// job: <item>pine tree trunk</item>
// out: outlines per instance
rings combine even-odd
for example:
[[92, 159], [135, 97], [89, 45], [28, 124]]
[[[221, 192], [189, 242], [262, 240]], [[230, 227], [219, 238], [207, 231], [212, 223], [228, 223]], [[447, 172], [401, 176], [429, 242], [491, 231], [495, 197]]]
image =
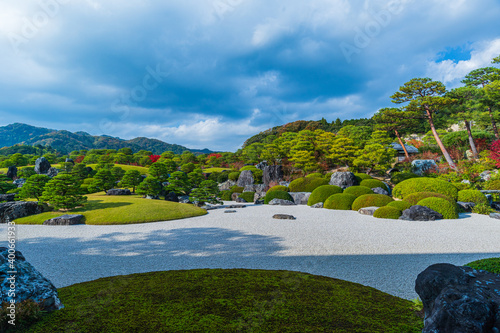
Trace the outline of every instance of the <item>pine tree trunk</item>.
[[478, 159], [478, 154], [477, 149], [475, 145], [474, 138], [473, 140], [471, 129], [470, 122], [466, 120], [464, 120], [465, 126], [468, 134], [469, 142], [473, 155], [475, 159]]
[[436, 130], [433, 120], [431, 111], [426, 106], [426, 111], [429, 123], [434, 136], [436, 141], [442, 152], [447, 162], [452, 169], [456, 170], [456, 166], [448, 152], [444, 146]]
[[395, 133], [403, 149], [407, 160], [410, 161], [410, 158], [407, 150], [403, 142], [402, 141], [402, 140], [398, 131], [396, 130], [395, 129]]
[[496, 139], [499, 140], [500, 138], [496, 124], [496, 123], [493, 116], [492, 108], [490, 107], [488, 107], [488, 110], [492, 125], [492, 126]]

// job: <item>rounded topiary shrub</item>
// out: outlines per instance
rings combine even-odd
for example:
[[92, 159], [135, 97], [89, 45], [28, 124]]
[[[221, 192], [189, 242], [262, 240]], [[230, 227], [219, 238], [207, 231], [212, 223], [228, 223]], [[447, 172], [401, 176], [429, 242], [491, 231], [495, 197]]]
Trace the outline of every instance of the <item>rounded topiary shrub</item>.
[[222, 190], [219, 195], [221, 200], [226, 201], [230, 201], [233, 199], [231, 198], [232, 192], [229, 190]]
[[288, 192], [284, 191], [276, 190], [267, 193], [264, 199], [264, 203], [267, 204], [274, 199], [281, 199], [290, 201], [294, 202], [293, 198], [291, 196]]
[[312, 173], [308, 175], [307, 174], [306, 178], [314, 178], [314, 177], [318, 178], [322, 178], [324, 176], [320, 173]]
[[366, 207], [382, 207], [393, 201], [395, 201], [390, 197], [385, 195], [379, 194], [367, 194], [359, 197], [353, 202], [352, 206], [352, 210], [358, 211], [360, 209]]
[[266, 194], [273, 191], [279, 191], [277, 190], [282, 191], [289, 192], [289, 188], [285, 186], [279, 185], [275, 186], [274, 186], [269, 189], [266, 193]]
[[364, 173], [354, 173], [356, 180], [357, 178], [358, 183], [361, 183], [363, 180], [368, 179], [372, 179], [374, 178], [369, 175]]
[[252, 165], [248, 165], [250, 166], [245, 166], [240, 169], [240, 171], [252, 171], [252, 172], [260, 169], [258, 169], [258, 168]]
[[233, 181], [237, 181], [240, 175], [240, 172], [231, 172], [230, 174], [229, 172], [228, 179]]
[[458, 192], [458, 201], [465, 202], [472, 202], [476, 204], [488, 204], [488, 200], [485, 195], [478, 190], [463, 190]]
[[443, 219], [459, 219], [459, 214], [458, 207], [456, 203], [452, 203], [445, 199], [434, 197], [429, 197], [418, 202], [417, 205], [424, 206], [429, 208], [443, 215]]
[[323, 202], [324, 203], [331, 195], [335, 194], [342, 193], [343, 189], [339, 187], [334, 185], [322, 185], [315, 189], [311, 194], [308, 200], [308, 206], [311, 206], [317, 203]]
[[403, 199], [407, 197], [408, 195], [419, 192], [433, 192], [443, 194], [450, 197], [456, 201], [458, 197], [458, 189], [451, 184], [445, 181], [437, 179], [424, 177], [419, 177], [405, 180], [395, 186], [393, 190], [393, 196], [397, 198]]
[[309, 178], [299, 178], [295, 180], [290, 183], [289, 188], [290, 192], [312, 192], [317, 188], [320, 186], [324, 185], [328, 185], [329, 181], [329, 180], [322, 178], [313, 177]]
[[255, 192], [243, 192], [242, 194], [238, 196], [240, 198], [244, 200], [249, 203], [254, 202], [254, 198]]
[[400, 210], [401, 211], [403, 211], [410, 208], [412, 205], [412, 204], [406, 201], [394, 201], [387, 204], [387, 206], [396, 208]]
[[404, 198], [403, 201], [410, 203], [412, 205], [417, 205], [418, 202], [426, 198], [433, 197], [435, 197], [445, 199], [451, 202], [451, 203], [455, 203], [455, 199], [454, 201], [451, 197], [438, 193], [432, 192], [418, 192], [409, 195]]
[[391, 178], [391, 183], [395, 184], [395, 185], [405, 180], [413, 178], [416, 178], [421, 177], [413, 173], [405, 172], [401, 173], [398, 173], [394, 174]]
[[402, 215], [402, 211], [395, 207], [389, 206], [385, 206], [380, 208], [375, 211], [373, 216], [377, 218], [392, 219], [398, 219]]
[[365, 186], [352, 186], [350, 187], [349, 187], [344, 190], [344, 193], [353, 195], [356, 197], [367, 194], [374, 194], [374, 192], [369, 188]]
[[335, 194], [328, 197], [324, 203], [323, 207], [327, 209], [344, 210], [351, 210], [352, 204], [356, 199], [356, 197], [350, 194], [340, 193], [339, 194]]
[[365, 179], [361, 181], [360, 186], [364, 186], [370, 188], [370, 189], [379, 187], [383, 189], [387, 190], [387, 186], [382, 181], [375, 179]]

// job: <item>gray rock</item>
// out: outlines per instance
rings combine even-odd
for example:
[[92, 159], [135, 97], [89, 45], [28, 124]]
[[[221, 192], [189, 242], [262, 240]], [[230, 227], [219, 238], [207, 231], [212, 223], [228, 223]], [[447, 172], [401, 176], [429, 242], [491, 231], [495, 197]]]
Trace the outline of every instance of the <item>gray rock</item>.
[[131, 191], [128, 189], [109, 189], [106, 194], [109, 195], [131, 195]]
[[278, 183], [282, 180], [284, 175], [282, 166], [280, 165], [273, 165], [269, 166], [266, 166], [263, 171], [263, 181], [264, 185], [268, 186], [271, 183]]
[[179, 202], [179, 198], [175, 192], [172, 191], [170, 192], [165, 196], [165, 200], [167, 201], [174, 202]]
[[416, 205], [404, 210], [402, 216], [398, 219], [402, 220], [413, 221], [433, 221], [438, 220], [443, 218], [442, 214], [439, 213], [425, 206]]
[[280, 180], [279, 185], [289, 187], [289, 186], [291, 182], [287, 181], [281, 181]]
[[74, 160], [70, 158], [66, 158], [65, 161], [67, 163], [72, 163], [74, 166], [75, 164]]
[[264, 204], [264, 200], [262, 199], [258, 199], [260, 200], [255, 200], [254, 204], [257, 205], [263, 205]]
[[358, 210], [358, 212], [359, 214], [373, 216], [374, 212], [381, 207], [365, 207]]
[[318, 202], [320, 203], [317, 203], [311, 206], [311, 208], [324, 208], [324, 203], [322, 202]]
[[329, 184], [341, 187], [343, 189], [345, 189], [349, 187], [359, 185], [358, 181], [355, 176], [352, 172], [336, 172], [332, 174]]
[[8, 170], [6, 176], [13, 180], [17, 179], [17, 174], [18, 170], [16, 166], [11, 166], [7, 168], [9, 169]]
[[53, 167], [51, 167], [47, 172], [47, 176], [51, 177], [52, 178], [58, 175], [59, 171], [59, 170]]
[[486, 197], [488, 201], [488, 202], [490, 206], [493, 202], [493, 196], [490, 194], [485, 194]]
[[241, 195], [241, 193], [233, 193], [231, 196], [231, 201], [237, 201], [239, 195]]
[[227, 205], [226, 207], [230, 209], [234, 209], [245, 208], [248, 206], [244, 205], [232, 204], [234, 205]]
[[292, 197], [295, 204], [300, 205], [307, 205], [308, 200], [311, 194], [311, 192], [289, 192], [289, 193]]
[[47, 174], [51, 166], [47, 159], [44, 157], [39, 157], [35, 162], [35, 172], [38, 174]]
[[497, 211], [500, 211], [500, 202], [494, 202], [491, 204], [491, 208]]
[[224, 211], [224, 213], [237, 213], [237, 211], [235, 210], [228, 210]]
[[461, 183], [466, 184], [470, 184], [472, 183], [468, 180], [462, 180]]
[[[30, 299], [39, 304], [44, 311], [52, 311], [64, 308], [58, 296], [57, 290], [53, 284], [47, 279], [28, 262], [19, 250], [10, 255], [15, 255], [15, 280], [16, 291], [14, 300], [17, 303]], [[0, 304], [4, 302], [10, 303], [11, 297], [9, 296], [10, 282], [10, 274], [6, 273], [11, 271], [9, 263], [9, 250], [5, 247], [0, 247], [0, 276]]]
[[425, 313], [424, 328], [423, 333], [448, 332], [473, 333], [480, 332], [500, 332], [500, 294], [500, 275], [473, 269], [469, 267], [460, 267], [449, 264], [436, 264], [429, 267], [418, 275], [415, 285], [415, 289], [423, 303]]
[[490, 218], [499, 219], [500, 219], [500, 213], [490, 213], [489, 216]]
[[244, 199], [239, 197], [237, 198], [235, 198], [237, 199], [233, 201], [236, 201], [238, 203], [246, 203], [248, 202]]
[[189, 201], [189, 196], [179, 196], [178, 199], [179, 199], [179, 203], [191, 203], [190, 199]]
[[13, 202], [15, 199], [16, 194], [12, 193], [13, 194], [0, 194], [0, 202], [4, 201], [9, 202]]
[[268, 165], [267, 161], [263, 161], [261, 162], [256, 165], [255, 165], [257, 169], [264, 171], [265, 167], [269, 166]]
[[275, 205], [288, 206], [297, 205], [294, 202], [287, 200], [275, 198], [276, 199], [273, 199], [267, 204], [271, 205]]
[[275, 214], [273, 217], [273, 219], [290, 220], [296, 220], [296, 218], [294, 216], [285, 214]]
[[246, 171], [242, 171], [239, 177], [237, 182], [237, 186], [244, 187], [248, 185], [253, 185], [254, 183], [254, 179], [252, 171], [248, 170], [244, 170]]
[[64, 215], [44, 221], [42, 225], [71, 225], [86, 224], [83, 222], [84, 216], [82, 215], [72, 214], [70, 215]]
[[14, 186], [15, 185], [19, 188], [23, 187], [27, 180], [24, 178], [19, 178], [13, 181]]
[[160, 199], [159, 196], [155, 195], [148, 195], [147, 194], [146, 199], [151, 200], [158, 200]]
[[255, 184], [251, 185], [248, 185], [244, 187], [244, 191], [242, 192], [265, 192], [266, 186], [263, 184]]
[[471, 212], [475, 205], [475, 203], [471, 202], [460, 202], [460, 200], [457, 204], [461, 210], [463, 210], [465, 212]]
[[483, 172], [478, 176], [480, 177], [480, 181], [486, 181], [490, 180], [493, 174], [497, 174], [498, 172], [498, 170], [488, 170]]
[[236, 182], [231, 180], [227, 180], [227, 181], [218, 185], [220, 191], [226, 190], [230, 190], [231, 187], [237, 184], [236, 183]]
[[254, 195], [254, 202], [255, 202], [262, 199], [263, 200], [265, 198], [266, 194], [266, 192], [256, 192]]
[[435, 161], [433, 160], [416, 160], [412, 161], [412, 172], [420, 176], [422, 176], [426, 173], [438, 169], [438, 167]]
[[5, 223], [9, 221], [12, 221], [19, 218], [28, 216], [38, 214], [43, 212], [43, 208], [36, 202], [30, 202], [17, 201], [13, 202], [0, 203], [0, 223]]
[[389, 192], [384, 189], [380, 187], [376, 187], [378, 188], [372, 188], [372, 191], [377, 194], [380, 194], [389, 196]]

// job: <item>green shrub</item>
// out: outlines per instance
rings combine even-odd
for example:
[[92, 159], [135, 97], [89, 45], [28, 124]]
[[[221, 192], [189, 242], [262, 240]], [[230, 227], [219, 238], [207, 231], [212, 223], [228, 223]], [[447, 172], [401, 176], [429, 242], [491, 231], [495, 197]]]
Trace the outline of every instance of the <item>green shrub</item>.
[[474, 185], [473, 184], [469, 184], [460, 182], [452, 182], [453, 186], [455, 186], [459, 191], [466, 190], [474, 189]]
[[474, 261], [465, 265], [466, 266], [470, 267], [477, 270], [483, 270], [496, 274], [500, 274], [500, 258], [488, 258], [490, 259], [485, 259]]
[[220, 192], [220, 196], [221, 200], [226, 201], [230, 201], [232, 200], [231, 195], [232, 197], [232, 192], [229, 190], [224, 190]]
[[385, 190], [387, 190], [387, 186], [382, 181], [375, 179], [365, 179], [361, 181], [360, 186], [364, 186], [370, 188], [370, 189], [379, 187]]
[[240, 187], [240, 186], [235, 185], [230, 188], [230, 189], [232, 193], [243, 193], [244, 189], [244, 187]]
[[328, 185], [329, 181], [329, 180], [323, 178], [319, 178], [314, 177], [310, 178], [299, 178], [291, 182], [289, 186], [290, 192], [311, 192], [313, 191], [320, 186], [324, 185]]
[[90, 185], [94, 180], [94, 178], [86, 178], [83, 180], [83, 184], [88, 185]]
[[[42, 318], [45, 311], [43, 311], [40, 305], [31, 299], [26, 299], [26, 300], [16, 303], [15, 312], [16, 317], [15, 318], [15, 329], [29, 328], [28, 327]], [[12, 319], [7, 315], [11, 312], [7, 307], [11, 304], [3, 301], [0, 308], [0, 332], [13, 332], [17, 330], [10, 331], [13, 326], [7, 322]]]
[[474, 213], [484, 215], [488, 215], [491, 213], [492, 213], [496, 211], [490, 207], [489, 203], [483, 203], [475, 205], [472, 209], [472, 213]]
[[433, 197], [435, 197], [445, 199], [451, 202], [451, 203], [455, 203], [455, 199], [454, 201], [451, 197], [438, 193], [430, 192], [419, 192], [408, 195], [402, 200], [405, 201], [411, 204], [412, 205], [417, 205], [418, 202], [426, 198]]
[[443, 219], [459, 219], [459, 214], [458, 207], [456, 203], [452, 203], [445, 199], [434, 197], [430, 197], [422, 200], [417, 203], [417, 205], [424, 206], [429, 208], [443, 215]]
[[258, 169], [258, 168], [252, 165], [248, 165], [250, 166], [245, 166], [240, 169], [240, 171], [252, 171], [252, 172], [260, 169]]
[[328, 209], [343, 210], [351, 210], [353, 202], [356, 200], [356, 197], [350, 194], [342, 193], [338, 193], [340, 194], [335, 194], [328, 197], [326, 201], [324, 203], [324, 208]]
[[403, 199], [407, 196], [414, 193], [421, 192], [433, 192], [443, 194], [448, 196], [457, 201], [458, 195], [458, 189], [451, 184], [445, 181], [437, 179], [424, 177], [419, 177], [406, 180], [396, 185], [393, 190], [393, 196], [397, 198]]
[[320, 173], [312, 173], [308, 175], [307, 174], [306, 178], [312, 178], [316, 177], [317, 178], [323, 178], [323, 175]]
[[367, 194], [374, 194], [374, 192], [369, 188], [365, 186], [352, 186], [350, 187], [349, 187], [344, 190], [344, 193], [353, 195], [356, 197]]
[[254, 181], [255, 184], [262, 184], [263, 172], [262, 170], [258, 169], [256, 170], [252, 170]]
[[289, 188], [287, 186], [277, 185], [278, 186], [271, 187], [266, 193], [266, 194], [273, 191], [278, 191], [276, 190], [282, 191], [289, 192]]
[[276, 190], [268, 193], [266, 195], [264, 199], [264, 203], [267, 204], [271, 201], [276, 198], [290, 201], [294, 202], [293, 198], [291, 196], [288, 192], [284, 191]]
[[218, 183], [222, 183], [226, 182], [229, 178], [227, 177], [229, 177], [229, 173], [227, 172], [223, 172], [221, 173], [220, 173], [216, 180]]
[[342, 193], [342, 188], [339, 187], [334, 185], [322, 185], [315, 189], [310, 196], [308, 200], [308, 206], [311, 206], [317, 203], [322, 202], [324, 203], [331, 195], [335, 194]]
[[404, 201], [392, 201], [394, 202], [390, 202], [387, 206], [396, 208], [402, 211], [403, 211], [411, 207], [412, 205], [411, 203]]
[[230, 174], [229, 172], [228, 179], [233, 181], [237, 181], [240, 175], [240, 172], [231, 172]]
[[353, 202], [352, 206], [352, 210], [357, 211], [362, 208], [367, 207], [382, 207], [393, 201], [395, 201], [390, 197], [385, 195], [379, 194], [367, 194], [359, 197]]
[[249, 203], [254, 202], [254, 198], [255, 192], [243, 192], [242, 194], [238, 196], [240, 198], [244, 200]]
[[369, 175], [364, 173], [354, 173], [355, 176], [359, 184], [360, 183], [364, 180], [367, 179], [372, 179], [374, 178]]
[[377, 218], [392, 219], [398, 219], [402, 215], [402, 211], [395, 207], [389, 206], [385, 206], [380, 208], [375, 211], [373, 216]]
[[491, 180], [487, 181], [483, 187], [486, 190], [500, 190], [500, 179], [496, 179], [498, 180]]
[[395, 185], [399, 183], [408, 179], [416, 178], [421, 177], [416, 174], [408, 172], [401, 172], [403, 173], [398, 173], [394, 174], [391, 178], [391, 183], [393, 183]]
[[488, 204], [488, 200], [485, 195], [478, 190], [463, 190], [458, 192], [458, 201], [465, 202], [472, 202], [476, 204]]

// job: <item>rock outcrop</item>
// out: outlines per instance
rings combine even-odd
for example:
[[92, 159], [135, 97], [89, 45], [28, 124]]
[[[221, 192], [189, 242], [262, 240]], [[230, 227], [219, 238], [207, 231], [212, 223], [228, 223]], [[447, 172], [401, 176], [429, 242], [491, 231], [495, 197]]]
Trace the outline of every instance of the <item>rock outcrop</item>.
[[275, 198], [276, 199], [273, 199], [267, 204], [272, 205], [288, 206], [297, 205], [294, 202], [287, 200]]
[[311, 193], [312, 192], [289, 192], [289, 193], [292, 197], [295, 204], [300, 205], [307, 205], [309, 197], [310, 197]]
[[13, 180], [17, 179], [17, 174], [18, 170], [16, 166], [11, 166], [7, 168], [9, 169], [8, 170], [6, 176]]
[[35, 172], [38, 174], [47, 174], [51, 166], [47, 159], [44, 157], [39, 157], [35, 162]]
[[293, 215], [281, 214], [275, 214], [273, 217], [273, 219], [288, 220], [296, 220], [296, 217], [292, 216]]
[[415, 205], [403, 211], [402, 216], [398, 219], [402, 220], [413, 221], [433, 221], [438, 220], [443, 218], [442, 214], [439, 213], [425, 206]]
[[343, 189], [345, 189], [349, 187], [359, 185], [359, 183], [355, 176], [352, 172], [336, 172], [332, 174], [329, 184], [341, 187]]
[[14, 202], [6, 202], [0, 204], [0, 223], [7, 223], [8, 221], [12, 221], [19, 218], [36, 214], [42, 213], [43, 209], [37, 202], [30, 202], [16, 201]]
[[254, 183], [254, 179], [252, 171], [248, 170], [244, 170], [246, 171], [242, 171], [239, 177], [237, 182], [237, 186], [244, 187], [248, 185], [253, 185]]
[[265, 186], [269, 186], [270, 182], [276, 183], [280, 183], [278, 182], [282, 181], [284, 175], [282, 166], [280, 165], [273, 165], [269, 166], [266, 166], [263, 171], [263, 182]]

